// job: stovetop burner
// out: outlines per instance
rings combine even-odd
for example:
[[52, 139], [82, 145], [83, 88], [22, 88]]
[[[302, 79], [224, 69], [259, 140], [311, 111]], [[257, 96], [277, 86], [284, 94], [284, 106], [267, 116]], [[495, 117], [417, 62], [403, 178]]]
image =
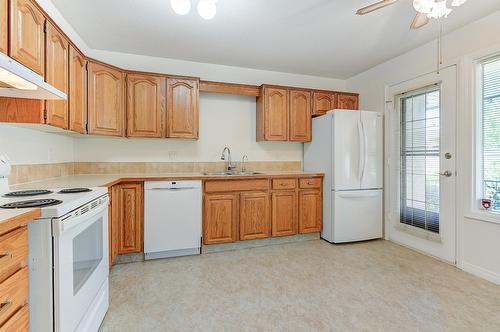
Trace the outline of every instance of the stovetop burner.
[[77, 193], [88, 192], [92, 191], [92, 189], [86, 188], [66, 188], [68, 189], [63, 189], [58, 192], [64, 194], [73, 193]]
[[61, 200], [51, 199], [37, 199], [33, 200], [30, 200], [14, 202], [5, 204], [0, 206], [0, 208], [8, 209], [25, 208], [38, 207], [42, 207], [61, 204], [62, 202]]
[[10, 192], [4, 195], [4, 197], [19, 197], [32, 196], [43, 195], [52, 193], [52, 191], [48, 190], [20, 190], [22, 191], [18, 191]]

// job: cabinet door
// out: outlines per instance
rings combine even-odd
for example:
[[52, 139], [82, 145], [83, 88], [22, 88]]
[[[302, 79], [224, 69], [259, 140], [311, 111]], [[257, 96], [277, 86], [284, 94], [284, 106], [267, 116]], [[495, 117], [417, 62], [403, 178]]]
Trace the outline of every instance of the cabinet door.
[[87, 62], [84, 56], [72, 46], [70, 46], [69, 57], [69, 129], [83, 134], [86, 133], [87, 117], [87, 77], [86, 66]]
[[44, 74], [45, 45], [44, 28], [45, 18], [38, 8], [30, 0], [11, 0], [10, 23], [10, 56], [30, 68], [30, 69], [43, 76]]
[[240, 233], [239, 231], [240, 240], [249, 240], [265, 238], [269, 237], [271, 232], [270, 215], [269, 200], [269, 196], [267, 192], [248, 192], [240, 194], [240, 212], [239, 225]]
[[322, 227], [322, 195], [320, 190], [316, 190], [303, 190], [299, 191], [299, 233], [303, 234], [304, 233], [320, 232]]
[[326, 114], [327, 111], [332, 110], [337, 108], [337, 98], [335, 93], [323, 92], [314, 92], [313, 111], [312, 115], [315, 116]]
[[0, 0], [0, 52], [7, 54], [8, 50], [8, 33], [9, 29], [8, 24], [8, 0]]
[[115, 222], [118, 226], [118, 254], [139, 253], [143, 251], [143, 187], [142, 183], [130, 183], [126, 184], [121, 184], [113, 187], [112, 200], [113, 198], [113, 219], [116, 218]]
[[283, 236], [288, 236], [297, 234], [298, 229], [297, 206], [297, 191], [276, 191], [272, 193], [272, 205], [271, 209], [272, 213], [272, 237]]
[[113, 136], [124, 136], [124, 82], [123, 73], [119, 70], [93, 62], [88, 62], [88, 133], [93, 134]]
[[[46, 42], [46, 52], [45, 57], [46, 67], [45, 78], [46, 82], [63, 92], [67, 94], [68, 92], [68, 74], [69, 66], [68, 62], [69, 52], [69, 44], [65, 36], [50, 23], [47, 23]], [[46, 100], [47, 120], [47, 124], [68, 130], [69, 124], [68, 104], [67, 100]]]
[[205, 195], [204, 204], [203, 233], [203, 241], [205, 245], [213, 244], [228, 243], [238, 241], [238, 236], [237, 232], [238, 228], [238, 195], [233, 193], [227, 194], [209, 194]]
[[338, 108], [341, 109], [354, 110], [358, 110], [359, 106], [359, 96], [355, 94], [347, 94], [339, 93], [338, 96]]
[[185, 138], [196, 139], [198, 138], [199, 118], [199, 80], [194, 80], [167, 78], [167, 137], [172, 138]]
[[312, 99], [310, 91], [294, 90], [290, 90], [290, 104], [289, 108], [290, 112], [290, 124], [289, 128], [290, 134], [289, 140], [291, 141], [306, 142], [311, 141], [312, 132], [311, 121], [311, 116], [312, 106], [311, 99]]
[[165, 88], [166, 83], [164, 78], [157, 76], [152, 76], [136, 74], [129, 74], [127, 77], [127, 137], [149, 137], [158, 138], [165, 137], [164, 129], [165, 105]]
[[288, 90], [279, 88], [264, 88], [264, 108], [263, 112], [264, 118], [264, 139], [270, 141], [287, 141], [289, 136], [288, 128], [289, 110], [288, 99], [289, 97]]

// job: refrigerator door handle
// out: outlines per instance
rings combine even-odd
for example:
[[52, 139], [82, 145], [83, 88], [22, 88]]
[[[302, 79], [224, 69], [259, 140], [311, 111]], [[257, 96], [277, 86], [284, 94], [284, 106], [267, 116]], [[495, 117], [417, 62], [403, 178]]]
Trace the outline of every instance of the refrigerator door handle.
[[367, 192], [359, 191], [361, 192], [349, 192], [341, 193], [343, 192], [337, 193], [338, 197], [347, 198], [358, 198], [375, 197], [380, 195], [380, 193], [371, 191]]
[[365, 174], [367, 166], [368, 156], [368, 144], [366, 130], [363, 122], [361, 121], [362, 130], [363, 134], [363, 163], [362, 176], [360, 180], [361, 182]]
[[365, 140], [364, 129], [361, 120], [358, 120], [358, 127], [359, 147], [359, 153], [358, 172], [358, 176], [360, 183], [361, 183], [364, 171], [364, 167], [365, 161], [364, 162], [365, 156]]

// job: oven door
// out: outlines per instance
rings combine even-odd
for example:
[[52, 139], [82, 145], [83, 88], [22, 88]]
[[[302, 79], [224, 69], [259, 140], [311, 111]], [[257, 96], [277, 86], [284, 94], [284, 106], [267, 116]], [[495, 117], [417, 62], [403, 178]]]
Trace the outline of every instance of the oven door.
[[56, 331], [75, 331], [80, 324], [84, 324], [82, 320], [99, 291], [109, 275], [108, 251], [108, 200], [100, 198], [100, 205], [83, 214], [65, 219], [57, 219], [53, 221], [54, 249], [54, 324]]

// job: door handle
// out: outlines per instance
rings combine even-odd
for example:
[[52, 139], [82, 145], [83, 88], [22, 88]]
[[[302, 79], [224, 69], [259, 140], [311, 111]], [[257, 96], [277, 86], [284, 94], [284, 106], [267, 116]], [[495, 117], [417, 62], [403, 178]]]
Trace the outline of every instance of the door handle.
[[452, 172], [448, 170], [447, 169], [444, 173], [440, 173], [440, 175], [446, 177], [450, 177], [452, 176]]

